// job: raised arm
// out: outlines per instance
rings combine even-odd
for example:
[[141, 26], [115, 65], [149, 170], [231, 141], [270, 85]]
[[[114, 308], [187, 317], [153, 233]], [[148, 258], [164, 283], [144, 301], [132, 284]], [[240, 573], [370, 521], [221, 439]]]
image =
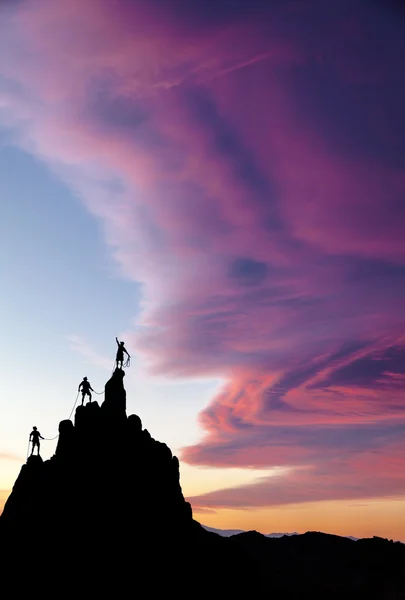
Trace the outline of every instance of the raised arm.
[[115, 338], [116, 340], [116, 342], [118, 346], [120, 345], [117, 337]]

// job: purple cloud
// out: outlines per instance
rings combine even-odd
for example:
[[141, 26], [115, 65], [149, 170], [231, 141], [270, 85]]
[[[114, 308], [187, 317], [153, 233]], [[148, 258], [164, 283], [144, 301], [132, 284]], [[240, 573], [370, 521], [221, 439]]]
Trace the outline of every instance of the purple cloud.
[[[132, 333], [132, 344], [149, 360], [151, 371], [176, 376], [222, 376], [228, 383], [200, 416], [206, 434], [200, 443], [184, 450], [183, 459], [194, 464], [246, 466], [287, 466], [302, 474], [310, 492], [298, 495], [293, 479], [283, 478], [283, 491], [275, 494], [273, 480], [259, 483], [254, 492], [269, 503], [402, 493], [402, 474], [392, 465], [403, 457], [404, 397], [405, 204], [404, 119], [405, 87], [403, 83], [404, 25], [392, 9], [366, 1], [261, 3], [217, 1], [214, 11], [207, 3], [89, 0], [52, 3], [37, 0], [18, 4], [4, 22], [0, 45], [12, 50], [13, 59], [0, 62], [3, 112], [13, 125], [17, 142], [44, 159], [81, 194], [89, 209], [105, 223], [107, 241], [126, 276], [143, 283], [145, 298], [139, 333]], [[371, 478], [364, 457], [375, 452], [384, 457]], [[235, 492], [226, 491], [229, 503]], [[337, 452], [344, 463], [333, 460]]]

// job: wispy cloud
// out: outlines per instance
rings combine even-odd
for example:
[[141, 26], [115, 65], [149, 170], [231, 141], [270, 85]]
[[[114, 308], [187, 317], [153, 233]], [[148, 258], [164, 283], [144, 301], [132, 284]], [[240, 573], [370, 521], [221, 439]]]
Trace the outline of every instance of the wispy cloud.
[[[260, 496], [270, 503], [325, 498], [357, 498], [399, 493], [403, 486], [405, 346], [405, 226], [404, 107], [403, 62], [405, 39], [403, 23], [377, 3], [354, 2], [270, 3], [202, 3], [92, 0], [20, 2], [1, 25], [0, 48], [0, 62], [0, 115], [13, 129], [14, 141], [43, 159], [78, 193], [90, 211], [104, 222], [107, 242], [124, 275], [143, 283], [143, 313], [130, 342], [155, 374], [177, 377], [212, 377], [227, 382], [199, 418], [206, 435], [199, 444], [184, 450], [183, 460], [200, 465], [296, 469], [279, 481], [285, 492], [275, 494], [273, 478], [242, 490], [245, 504]], [[109, 370], [111, 361], [98, 356], [82, 339], [73, 337], [72, 348]], [[214, 500], [229, 504], [236, 495], [229, 490]], [[309, 486], [305, 493], [294, 488], [297, 475]], [[367, 456], [378, 456], [371, 478]]]
[[85, 340], [81, 337], [76, 335], [68, 335], [67, 338], [70, 344], [71, 349], [79, 354], [88, 360], [89, 364], [96, 365], [106, 370], [111, 372], [114, 367], [114, 359], [110, 359], [101, 355]]
[[[15, 453], [5, 452], [0, 452], [0, 460], [5, 460], [20, 461], [24, 460], [22, 456], [14, 454]], [[0, 496], [2, 491], [0, 489]]]
[[202, 507], [201, 507], [195, 506], [197, 507], [193, 507], [193, 512], [201, 514], [217, 514], [215, 513], [218, 512], [213, 509]]

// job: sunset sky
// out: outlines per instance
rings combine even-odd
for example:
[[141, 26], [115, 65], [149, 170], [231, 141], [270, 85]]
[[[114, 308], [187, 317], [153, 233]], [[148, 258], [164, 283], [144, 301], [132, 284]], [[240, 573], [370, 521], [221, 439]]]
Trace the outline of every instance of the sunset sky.
[[[256, 529], [264, 533], [316, 530], [360, 537], [376, 535], [405, 541], [405, 13], [394, 0], [91, 0], [2, 0], [0, 7], [0, 255], [1, 290], [0, 383], [0, 510], [26, 457], [29, 431], [36, 424], [44, 437], [55, 437], [59, 421], [68, 417], [84, 374], [99, 392], [113, 369], [116, 335], [125, 342], [133, 358], [125, 379], [129, 413], [137, 413], [154, 438], [167, 443], [181, 460], [181, 485], [198, 521], [216, 528]], [[42, 457], [51, 457], [57, 441], [42, 442]]]

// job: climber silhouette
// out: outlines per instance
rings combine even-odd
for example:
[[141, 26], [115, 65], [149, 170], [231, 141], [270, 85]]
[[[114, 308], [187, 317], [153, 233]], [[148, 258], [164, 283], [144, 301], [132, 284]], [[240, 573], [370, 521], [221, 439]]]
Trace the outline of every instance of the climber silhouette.
[[82, 381], [79, 385], [78, 389], [79, 393], [81, 389], [82, 393], [82, 400], [81, 404], [83, 405], [85, 396], [88, 395], [89, 397], [89, 402], [91, 402], [92, 398], [91, 390], [92, 391], [94, 391], [90, 383], [87, 378], [88, 377], [84, 377]]
[[122, 340], [120, 343], [116, 337], [116, 343], [117, 341], [118, 348], [116, 356], [116, 362], [117, 368], [122, 368], [123, 366], [124, 358], [124, 354], [125, 352], [130, 360], [130, 356], [124, 346], [124, 342]]
[[32, 448], [31, 455], [33, 455], [34, 449], [36, 446], [37, 448], [37, 453], [39, 456], [40, 450], [40, 443], [39, 439], [44, 439], [38, 431], [36, 426], [33, 426], [33, 430], [30, 434], [30, 443], [32, 440]]

